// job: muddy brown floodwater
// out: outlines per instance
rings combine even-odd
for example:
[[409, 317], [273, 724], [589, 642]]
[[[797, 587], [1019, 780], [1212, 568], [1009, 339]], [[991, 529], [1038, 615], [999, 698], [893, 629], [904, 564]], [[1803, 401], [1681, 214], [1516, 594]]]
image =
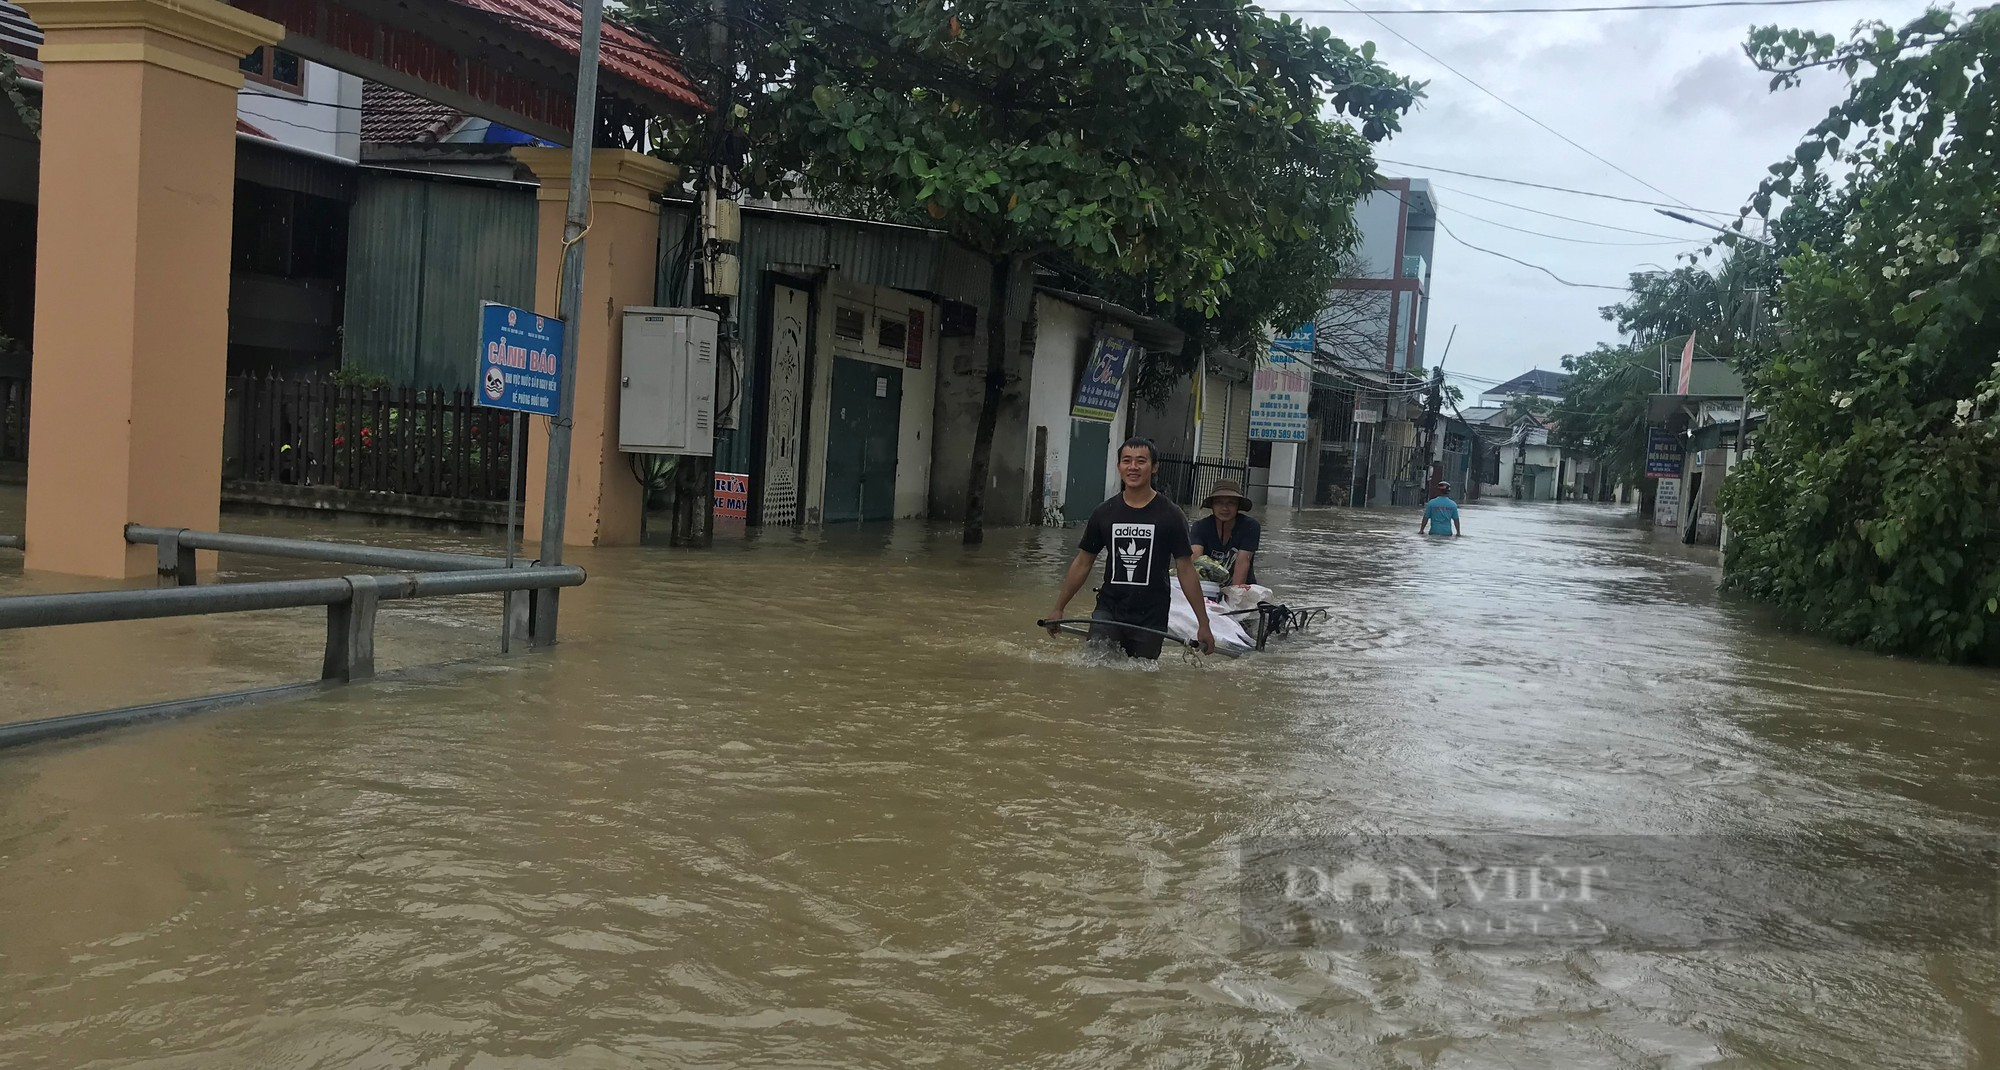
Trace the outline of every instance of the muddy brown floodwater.
[[[565, 599], [566, 642], [552, 655], [490, 656], [497, 599], [386, 606], [379, 644], [388, 667], [473, 661], [316, 697], [0, 754], [0, 1067], [288, 1068], [769, 1067], [1976, 1067], [2000, 1064], [2000, 972], [1993, 951], [1827, 945], [1691, 951], [1606, 951], [1563, 946], [1304, 948], [1245, 939], [1236, 877], [1245, 836], [1533, 832], [1764, 836], [1778, 869], [1814, 875], [1827, 837], [2000, 832], [2000, 676], [1857, 654], [1785, 633], [1717, 595], [1714, 560], [1640, 530], [1606, 506], [1469, 507], [1464, 540], [1419, 540], [1414, 513], [1310, 512], [1272, 523], [1259, 570], [1292, 600], [1334, 605], [1334, 620], [1262, 659], [1194, 666], [1171, 656], [1153, 672], [1083, 664], [1074, 645], [1036, 632], [1076, 533], [1005, 531], [968, 553], [951, 532], [907, 524], [754, 540], [699, 554], [657, 548], [579, 553], [591, 583]], [[316, 670], [321, 623], [309, 613], [278, 613], [0, 635], [0, 715], [10, 719], [302, 679]], [[348, 527], [330, 533], [417, 545], [482, 547], [486, 541]], [[294, 567], [225, 558], [230, 579], [295, 573]], [[50, 589], [1, 558], [0, 592]], [[300, 534], [299, 522], [233, 517], [233, 530]]]

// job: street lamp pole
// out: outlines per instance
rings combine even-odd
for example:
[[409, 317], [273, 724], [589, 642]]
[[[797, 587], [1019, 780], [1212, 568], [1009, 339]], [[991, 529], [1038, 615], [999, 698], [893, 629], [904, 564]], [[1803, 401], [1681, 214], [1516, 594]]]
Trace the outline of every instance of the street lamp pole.
[[1726, 238], [1746, 241], [1769, 250], [1776, 250], [1775, 243], [1715, 225], [1669, 209], [1655, 208], [1657, 213], [1675, 220], [1711, 230]]

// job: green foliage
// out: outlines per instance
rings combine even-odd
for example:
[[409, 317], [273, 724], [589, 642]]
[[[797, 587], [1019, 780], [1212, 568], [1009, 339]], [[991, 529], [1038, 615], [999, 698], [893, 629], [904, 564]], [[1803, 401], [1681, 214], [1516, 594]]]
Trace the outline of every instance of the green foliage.
[[1619, 481], [1636, 484], [1643, 476], [1647, 434], [1649, 397], [1659, 389], [1658, 359], [1650, 346], [1600, 345], [1589, 353], [1563, 357], [1562, 368], [1571, 374], [1563, 404], [1554, 411], [1557, 429], [1567, 442], [1588, 450], [1607, 474]]
[[1555, 411], [1555, 401], [1532, 394], [1516, 395], [1508, 401], [1503, 411], [1503, 417], [1507, 425], [1511, 427], [1525, 421], [1543, 423], [1552, 419]]
[[[1288, 283], [1354, 240], [1351, 206], [1376, 182], [1369, 143], [1393, 132], [1420, 89], [1374, 62], [1372, 46], [1351, 47], [1318, 27], [1268, 15], [1242, 0], [1165, 0], [1051, 7], [1037, 0], [767, 0], [733, 33], [753, 35], [738, 52], [746, 85], [756, 86], [739, 125], [747, 144], [746, 184], [759, 193], [803, 189], [822, 201], [870, 203], [875, 215], [902, 219], [917, 211], [975, 251], [1030, 260], [1051, 255], [1093, 272], [1127, 276], [1151, 304], [1218, 316], [1232, 291], [1253, 299], [1215, 333], [1237, 339], [1272, 317], [1311, 315], [1308, 286]], [[635, 7], [640, 24], [664, 35], [694, 32], [664, 0]]]
[[1960, 660], [1993, 654], [2000, 595], [2000, 325], [1988, 312], [2000, 306], [2000, 105], [1989, 75], [2000, 63], [2000, 12], [1987, 8], [1962, 19], [1936, 10], [1900, 29], [1865, 24], [1845, 46], [1819, 36], [1766, 28], [1753, 33], [1748, 51], [1782, 86], [1813, 64], [1843, 69], [1850, 77], [1850, 92], [1760, 187], [1756, 206], [1793, 195], [1827, 171], [1844, 171], [1838, 193], [1805, 199], [1845, 211], [1839, 235], [1813, 238], [1785, 264], [1779, 299], [1788, 328], [1778, 349], [1748, 367], [1750, 390], [1770, 412], [1752, 455], [1725, 484], [1722, 509], [1732, 532], [1727, 582], [1787, 610], [1812, 629], [1874, 649]]
[[371, 390], [385, 389], [391, 386], [391, 382], [387, 375], [348, 365], [344, 365], [330, 375], [331, 381], [340, 387], [353, 387]]
[[12, 56], [0, 50], [0, 93], [8, 98], [18, 118], [31, 135], [39, 139], [41, 115], [40, 109], [28, 102], [18, 68]]

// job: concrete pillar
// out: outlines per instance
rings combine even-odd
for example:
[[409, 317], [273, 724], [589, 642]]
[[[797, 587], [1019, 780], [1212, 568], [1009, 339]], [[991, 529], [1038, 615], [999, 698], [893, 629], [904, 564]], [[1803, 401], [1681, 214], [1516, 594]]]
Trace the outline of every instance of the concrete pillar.
[[[566, 328], [576, 334], [574, 421], [564, 544], [574, 546], [634, 545], [639, 540], [644, 500], [628, 459], [617, 450], [622, 308], [655, 304], [660, 226], [658, 196], [679, 173], [673, 165], [626, 150], [593, 150], [589, 230], [585, 241], [584, 282], [579, 311]], [[520, 148], [514, 154], [540, 181], [535, 311], [553, 316], [558, 310], [570, 153], [566, 148]], [[523, 526], [529, 545], [539, 538], [546, 474], [548, 419], [530, 416]]]
[[1271, 508], [1292, 508], [1299, 502], [1302, 496], [1298, 490], [1300, 467], [1298, 460], [1299, 452], [1299, 442], [1272, 442], [1269, 474], [1268, 502]]
[[211, 0], [29, 0], [23, 5], [47, 36], [39, 54], [45, 71], [40, 163], [33, 413], [26, 525], [27, 568], [116, 579], [153, 574], [154, 548], [126, 546], [122, 534], [126, 522], [214, 530], [219, 522], [237, 97], [242, 56], [281, 37], [282, 26]]

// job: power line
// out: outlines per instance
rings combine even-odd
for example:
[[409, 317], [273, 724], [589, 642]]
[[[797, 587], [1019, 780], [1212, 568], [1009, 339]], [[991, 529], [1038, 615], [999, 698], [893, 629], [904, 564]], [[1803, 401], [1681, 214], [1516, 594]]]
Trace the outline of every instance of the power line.
[[[1378, 163], [1421, 171], [1429, 171], [1482, 180], [1652, 207], [1689, 208], [1684, 204], [1653, 201], [1514, 179], [1392, 160], [1376, 157]], [[1710, 215], [1734, 217], [1735, 213], [1694, 208], [1688, 210]]]
[[1646, 3], [1622, 5], [1601, 5], [1566, 7], [1456, 8], [1355, 8], [1351, 10], [1335, 8], [1302, 8], [1264, 9], [1268, 15], [1321, 14], [1343, 15], [1357, 12], [1368, 15], [1490, 14], [1595, 13], [1633, 11], [1665, 11], [1732, 8], [1780, 7], [1850, 2], [1854, 0], [1699, 0], [1685, 3]]
[[1682, 244], [1704, 244], [1702, 240], [1684, 239], [1674, 239], [1650, 242], [1604, 241], [1555, 235], [1502, 223], [1476, 216], [1459, 209], [1452, 209], [1458, 216], [1516, 232], [1564, 242], [1597, 246], [1632, 247], [1653, 247]]
[[1613, 290], [1625, 293], [1630, 287], [1603, 284], [1581, 283], [1565, 279], [1543, 266], [1472, 244], [1459, 237], [1439, 218], [1438, 225], [1446, 234], [1465, 247], [1477, 251], [1544, 273], [1557, 282], [1568, 287]]
[[1346, 4], [1448, 71], [1530, 122], [1592, 158], [1652, 191], [1677, 202], [1679, 206], [1690, 210], [1699, 211], [1678, 198], [1643, 179], [1545, 123], [1430, 52], [1410, 38], [1373, 15], [1362, 10], [1350, 0], [1346, 0]]
[[1649, 237], [1681, 240], [1677, 236], [1616, 226], [1528, 207], [1468, 192], [1463, 190], [1436, 185], [1438, 189], [1451, 193], [1455, 197], [1464, 197], [1537, 215], [1601, 229]]

